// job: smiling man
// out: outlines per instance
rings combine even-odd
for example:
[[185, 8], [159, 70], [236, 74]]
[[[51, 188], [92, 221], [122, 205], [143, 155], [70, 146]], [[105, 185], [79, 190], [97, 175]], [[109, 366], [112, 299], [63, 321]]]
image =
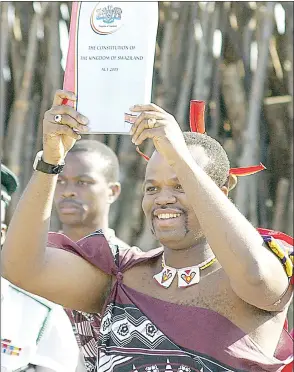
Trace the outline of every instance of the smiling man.
[[[157, 239], [164, 245], [172, 245], [176, 251], [188, 246], [193, 246], [196, 240], [203, 238], [203, 233], [198, 220], [187, 198], [179, 179], [159, 153], [155, 152], [152, 157], [147, 166], [144, 184], [144, 197], [142, 205], [145, 215], [150, 224]], [[197, 163], [201, 168], [205, 170], [226, 195], [228, 194], [228, 179], [229, 161], [225, 153], [218, 142], [207, 136], [186, 132], [184, 136], [186, 144], [190, 147], [193, 158], [197, 159]]]
[[[75, 101], [75, 97], [71, 92], [58, 91], [55, 96], [53, 108], [45, 114], [43, 130], [43, 156], [15, 212], [7, 238], [2, 258], [4, 275], [10, 280], [26, 289], [69, 307], [89, 312], [100, 312], [102, 316], [96, 371], [131, 372], [163, 371], [192, 372], [256, 371], [279, 372], [293, 359], [293, 342], [283, 328], [292, 293], [291, 281], [293, 266], [290, 258], [293, 239], [281, 233], [263, 229], [257, 231], [228, 199], [229, 162], [223, 148], [209, 136], [192, 133], [183, 134], [177, 122], [172, 116], [156, 105], [137, 105], [130, 110], [139, 114], [130, 132], [134, 144], [139, 145], [148, 138], [152, 139], [156, 149], [147, 165], [142, 206], [155, 236], [160, 240], [162, 247], [148, 252], [140, 252], [130, 249], [113, 254], [103, 233], [99, 231], [76, 242], [61, 234], [47, 234], [57, 179], [56, 172], [60, 171], [66, 155], [79, 137], [76, 131], [85, 132], [88, 121], [73, 109], [61, 105], [64, 98]], [[24, 250], [26, 259], [21, 258]]]

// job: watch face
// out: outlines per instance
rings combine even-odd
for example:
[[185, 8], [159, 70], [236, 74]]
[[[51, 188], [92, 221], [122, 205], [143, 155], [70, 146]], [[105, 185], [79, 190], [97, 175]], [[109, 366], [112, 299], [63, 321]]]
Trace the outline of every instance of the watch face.
[[48, 174], [59, 174], [62, 172], [64, 165], [65, 164], [58, 165], [54, 165], [45, 163], [42, 159], [43, 158], [38, 158], [37, 155], [34, 164], [34, 169], [41, 172]]
[[61, 172], [63, 168], [63, 166], [61, 165], [56, 165], [58, 166], [53, 166], [52, 169], [52, 174], [57, 174], [61, 173]]

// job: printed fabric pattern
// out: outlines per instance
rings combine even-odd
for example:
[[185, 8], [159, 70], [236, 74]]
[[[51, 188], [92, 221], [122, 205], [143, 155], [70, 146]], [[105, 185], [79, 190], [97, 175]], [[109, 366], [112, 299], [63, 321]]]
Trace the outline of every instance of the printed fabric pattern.
[[[279, 372], [293, 361], [293, 341], [286, 331], [282, 332], [280, 343], [275, 355], [271, 357], [267, 356], [257, 344], [247, 335], [227, 319], [216, 312], [206, 309], [169, 303], [142, 294], [123, 284], [123, 272], [135, 265], [161, 255], [162, 248], [146, 252], [120, 252], [117, 246], [105, 249], [106, 240], [102, 233], [96, 232], [88, 237], [76, 243], [65, 237], [53, 237], [53, 243], [57, 248], [65, 249], [81, 256], [107, 273], [115, 276], [117, 280], [105, 304], [102, 318], [96, 324], [93, 318], [87, 318], [88, 314], [76, 312], [74, 320], [76, 324], [76, 330], [79, 335], [81, 347], [87, 350], [96, 343], [99, 352], [95, 355], [95, 346], [92, 347], [87, 359], [87, 370], [91, 372], [103, 372], [107, 371], [116, 372], [167, 372], [171, 371], [180, 372]], [[284, 253], [286, 258], [272, 250], [279, 258], [282, 264], [287, 261], [293, 250], [293, 240], [290, 240]], [[284, 237], [273, 235], [271, 231], [263, 229], [260, 233], [266, 243], [268, 234], [275, 238], [278, 244], [284, 246]], [[82, 330], [81, 324], [85, 319], [92, 324], [90, 329], [86, 327]], [[289, 265], [284, 265], [287, 274], [290, 280]], [[79, 321], [78, 314], [82, 316]], [[217, 328], [217, 338], [215, 332]]]
[[[76, 340], [80, 350], [81, 350], [84, 358], [85, 365], [87, 372], [94, 372], [96, 368], [98, 353], [98, 344], [99, 334], [101, 322], [101, 315], [97, 313], [88, 313], [80, 311], [69, 309], [64, 309], [70, 320]], [[114, 257], [119, 249], [120, 249], [118, 245], [112, 243], [116, 243], [115, 235], [111, 236], [113, 237], [108, 242], [113, 255]], [[95, 234], [103, 235], [103, 230], [96, 230]]]

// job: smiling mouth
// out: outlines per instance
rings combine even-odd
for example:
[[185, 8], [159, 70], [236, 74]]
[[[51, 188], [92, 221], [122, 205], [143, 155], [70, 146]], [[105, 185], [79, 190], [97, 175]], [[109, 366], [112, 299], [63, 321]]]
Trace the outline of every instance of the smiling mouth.
[[182, 222], [183, 222], [181, 216], [182, 218], [182, 213], [161, 213], [156, 216], [155, 215], [153, 221], [154, 227], [161, 229], [169, 228], [167, 229], [169, 229]]
[[160, 213], [162, 214], [158, 214], [158, 216], [155, 216], [156, 219], [161, 220], [168, 220], [177, 218], [181, 216], [181, 213]]

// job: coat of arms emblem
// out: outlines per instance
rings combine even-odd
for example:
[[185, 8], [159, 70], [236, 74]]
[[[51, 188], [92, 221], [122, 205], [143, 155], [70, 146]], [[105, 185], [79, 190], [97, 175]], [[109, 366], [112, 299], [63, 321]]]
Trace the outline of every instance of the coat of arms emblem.
[[121, 7], [112, 4], [116, 3], [108, 3], [102, 2], [104, 3], [98, 3], [93, 12], [91, 18], [91, 24], [93, 31], [99, 34], [105, 35], [113, 33], [118, 30], [121, 26], [122, 16], [122, 11]]

